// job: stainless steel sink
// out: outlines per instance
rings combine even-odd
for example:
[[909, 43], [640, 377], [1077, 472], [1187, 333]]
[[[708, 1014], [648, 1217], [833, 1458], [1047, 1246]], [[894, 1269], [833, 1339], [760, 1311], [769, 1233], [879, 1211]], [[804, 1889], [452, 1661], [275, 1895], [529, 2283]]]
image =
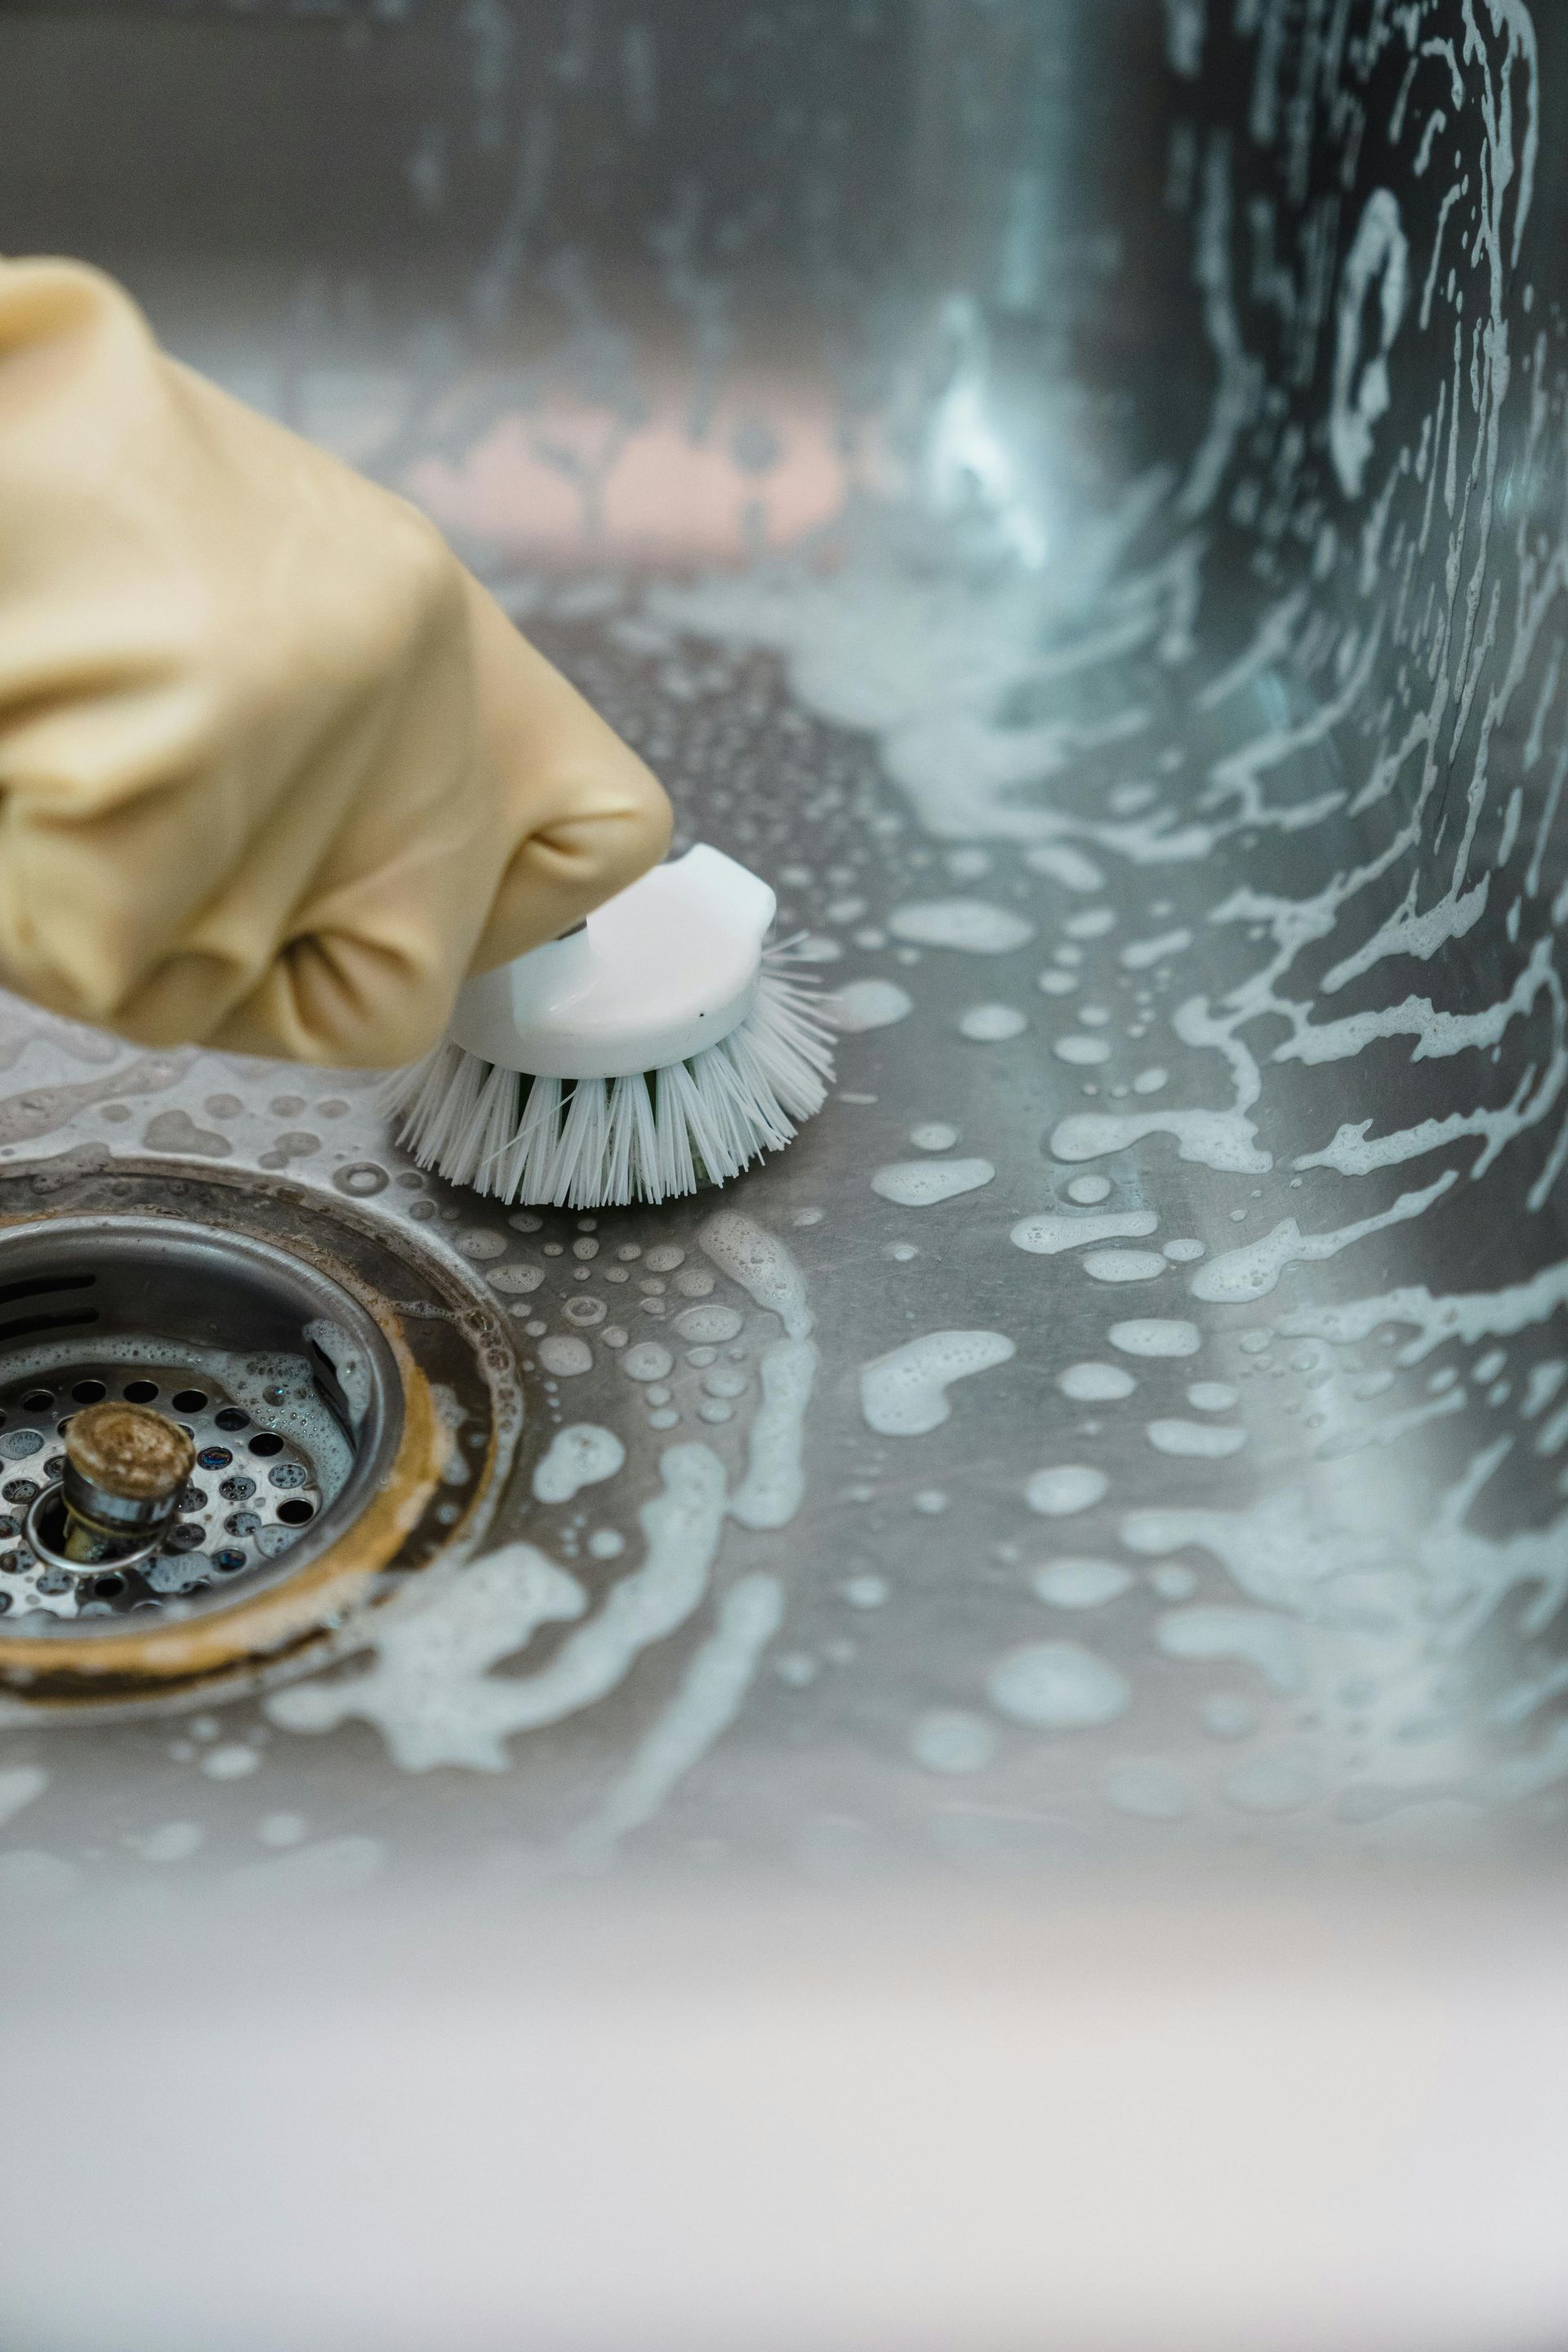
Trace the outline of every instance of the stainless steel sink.
[[1174, 1889], [1276, 1888], [1356, 1913], [1368, 1874], [1468, 1906], [1543, 1898], [1562, 1864], [1568, 1777], [1568, 1013], [1557, 940], [1568, 903], [1568, 533], [1564, 533], [1568, 174], [1547, 131], [1568, 98], [1568, 20], [1522, 1], [1057, 0], [316, 0], [121, 5], [0, 13], [0, 211], [6, 250], [70, 250], [121, 275], [180, 354], [428, 507], [512, 611], [662, 773], [681, 824], [769, 874], [847, 1023], [834, 1100], [790, 1151], [723, 1194], [646, 1212], [512, 1217], [411, 1171], [358, 1076], [132, 1051], [6, 1003], [0, 1160], [68, 1190], [115, 1165], [287, 1177], [437, 1249], [512, 1332], [526, 1412], [515, 1465], [485, 1542], [347, 1629], [360, 1654], [215, 1715], [45, 1724], [16, 1688], [0, 1727], [4, 1901], [65, 1920], [163, 1888], [318, 1894], [511, 1919], [612, 1871], [619, 1902], [812, 1910], [824, 1890], [946, 1911], [1093, 1902], [1110, 1871], [1137, 1948]]

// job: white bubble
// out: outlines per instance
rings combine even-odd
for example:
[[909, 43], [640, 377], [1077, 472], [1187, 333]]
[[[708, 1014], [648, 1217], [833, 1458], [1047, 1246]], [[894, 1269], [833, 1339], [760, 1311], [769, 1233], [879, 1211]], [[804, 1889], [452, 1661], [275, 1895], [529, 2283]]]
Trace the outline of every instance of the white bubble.
[[1029, 1508], [1046, 1517], [1062, 1517], [1075, 1515], [1100, 1501], [1109, 1490], [1109, 1479], [1101, 1470], [1089, 1465], [1063, 1465], [1041, 1469], [1030, 1477], [1024, 1492]]
[[897, 937], [918, 945], [989, 955], [1008, 954], [1034, 937], [1034, 926], [1020, 916], [979, 899], [956, 898], [907, 905], [892, 911], [887, 927]]
[[1109, 1723], [1125, 1712], [1131, 1696], [1131, 1685], [1121, 1673], [1093, 1653], [1071, 1643], [1046, 1643], [1019, 1648], [1002, 1660], [990, 1675], [986, 1692], [993, 1706], [1008, 1719], [1031, 1727], [1049, 1729], [1091, 1728]]
[[984, 1003], [969, 1008], [961, 1017], [958, 1025], [961, 1035], [973, 1042], [989, 1043], [1008, 1041], [1022, 1034], [1028, 1026], [1026, 1016], [1016, 1008], [1000, 1003]]
[[1152, 1359], [1181, 1358], [1199, 1352], [1203, 1338], [1197, 1327], [1189, 1321], [1152, 1318], [1136, 1318], [1114, 1323], [1108, 1335], [1111, 1344], [1122, 1352]]
[[1051, 1561], [1037, 1570], [1032, 1580], [1037, 1596], [1055, 1607], [1074, 1610], [1086, 1610], [1100, 1607], [1127, 1592], [1134, 1583], [1132, 1573], [1117, 1563], [1095, 1559], [1065, 1559]]
[[847, 983], [835, 990], [833, 998], [837, 1024], [846, 1034], [861, 1034], [891, 1025], [905, 1018], [912, 1009], [912, 999], [897, 982], [879, 978], [868, 978]]
[[998, 1743], [994, 1728], [980, 1717], [958, 1709], [933, 1709], [919, 1717], [910, 1734], [910, 1748], [915, 1760], [932, 1772], [957, 1776], [981, 1770], [993, 1760]]
[[1093, 1066], [1102, 1064], [1110, 1058], [1111, 1045], [1107, 1038], [1068, 1032], [1054, 1040], [1051, 1048], [1053, 1055], [1061, 1061], [1077, 1066]]

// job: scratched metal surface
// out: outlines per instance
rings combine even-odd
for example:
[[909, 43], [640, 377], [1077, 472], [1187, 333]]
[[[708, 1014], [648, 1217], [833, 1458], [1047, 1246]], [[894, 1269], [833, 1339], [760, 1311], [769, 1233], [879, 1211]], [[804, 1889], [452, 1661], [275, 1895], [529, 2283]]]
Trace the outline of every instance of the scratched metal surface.
[[[338, 1885], [436, 1870], [510, 1884], [588, 1865], [868, 1878], [929, 1866], [1040, 1882], [1068, 1862], [1124, 1854], [1555, 1855], [1563, 1843], [1568, 1055], [1557, 946], [1565, 858], [1563, 165], [1537, 135], [1568, 95], [1568, 49], [1552, 11], [1487, 0], [1336, 7], [1014, 4], [386, 5], [9, 13], [0, 26], [0, 209], [7, 250], [74, 250], [122, 273], [181, 353], [429, 506], [519, 616], [667, 778], [683, 825], [766, 871], [852, 1014], [834, 1102], [793, 1150], [718, 1202], [518, 1224], [407, 1170], [358, 1080], [199, 1055], [149, 1059], [6, 1005], [0, 1157], [129, 1153], [278, 1169], [446, 1242], [514, 1316], [531, 1420], [495, 1541], [527, 1546], [453, 1586], [438, 1671], [417, 1623], [342, 1675], [209, 1720], [0, 1734], [12, 1887], [36, 1900], [155, 1873]], [[531, 1491], [559, 1427], [611, 1432], [625, 1463], [564, 1502]]]

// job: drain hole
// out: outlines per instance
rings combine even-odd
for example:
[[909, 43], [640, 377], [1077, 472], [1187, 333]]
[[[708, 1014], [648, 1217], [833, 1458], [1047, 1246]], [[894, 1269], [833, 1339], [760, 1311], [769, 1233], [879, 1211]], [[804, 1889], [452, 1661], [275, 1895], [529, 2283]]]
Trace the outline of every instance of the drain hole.
[[106, 1384], [100, 1381], [89, 1379], [77, 1382], [71, 1390], [71, 1396], [77, 1403], [83, 1405], [101, 1401], [108, 1393]]
[[301, 1498], [293, 1498], [280, 1504], [278, 1507], [278, 1517], [279, 1520], [291, 1525], [302, 1525], [314, 1516], [314, 1506]]
[[283, 1451], [283, 1440], [274, 1433], [262, 1431], [249, 1441], [248, 1450], [254, 1456], [272, 1456]]
[[30, 1297], [48, 1295], [63, 1291], [94, 1287], [97, 1278], [93, 1274], [80, 1275], [52, 1275], [16, 1279], [0, 1286], [0, 1304], [6, 1304]]
[[232, 1463], [233, 1455], [228, 1448], [216, 1445], [202, 1449], [197, 1455], [199, 1467], [209, 1472], [226, 1468]]
[[36, 1390], [25, 1394], [21, 1402], [23, 1410], [31, 1412], [43, 1412], [53, 1410], [54, 1399], [51, 1391], [45, 1390]]
[[199, 1390], [191, 1389], [179, 1391], [171, 1399], [171, 1410], [177, 1413], [200, 1413], [205, 1407], [208, 1401], [206, 1394]]
[[69, 1328], [96, 1324], [100, 1318], [97, 1308], [77, 1312], [32, 1317], [0, 1325], [0, 1342], [32, 1337], [46, 1331]]
[[127, 1401], [142, 1404], [152, 1404], [157, 1398], [159, 1393], [158, 1385], [143, 1378], [125, 1383], [122, 1392]]
[[234, 1433], [249, 1425], [249, 1415], [244, 1411], [237, 1407], [229, 1406], [219, 1410], [214, 1416], [216, 1425], [226, 1432]]

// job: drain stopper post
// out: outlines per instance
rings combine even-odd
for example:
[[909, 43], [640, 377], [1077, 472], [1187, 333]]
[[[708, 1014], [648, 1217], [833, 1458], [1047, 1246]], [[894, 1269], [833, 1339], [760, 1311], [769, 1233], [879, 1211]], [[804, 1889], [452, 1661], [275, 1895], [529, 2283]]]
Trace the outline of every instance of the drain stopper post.
[[60, 1523], [54, 1546], [64, 1561], [81, 1569], [96, 1569], [149, 1556], [175, 1516], [179, 1496], [195, 1468], [195, 1446], [184, 1430], [161, 1413], [132, 1402], [110, 1401], [86, 1407], [72, 1417], [65, 1432], [65, 1459], [60, 1489]]

